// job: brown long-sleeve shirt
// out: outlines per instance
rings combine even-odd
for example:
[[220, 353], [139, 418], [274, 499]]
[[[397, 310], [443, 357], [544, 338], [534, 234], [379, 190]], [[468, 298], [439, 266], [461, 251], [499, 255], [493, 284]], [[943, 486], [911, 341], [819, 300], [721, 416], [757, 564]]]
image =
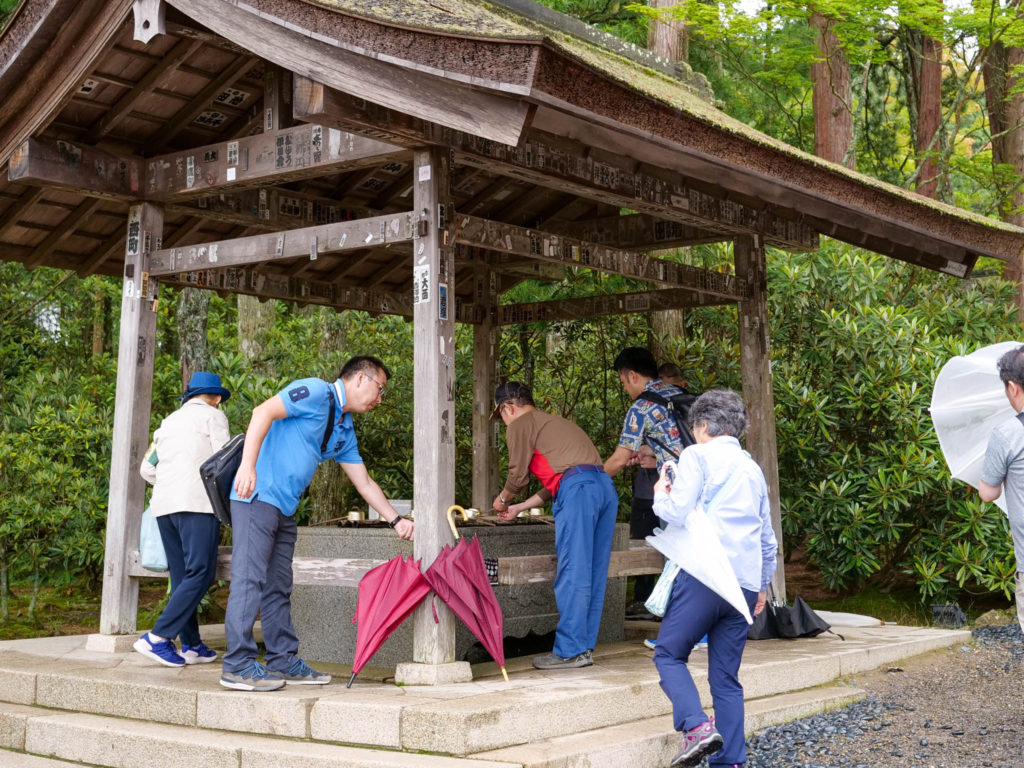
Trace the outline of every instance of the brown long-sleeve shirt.
[[508, 498], [512, 498], [528, 484], [530, 471], [538, 478], [544, 487], [538, 494], [545, 500], [552, 498], [557, 491], [562, 473], [570, 467], [582, 464], [602, 465], [602, 460], [595, 446], [583, 430], [572, 422], [559, 416], [530, 409], [508, 424], [506, 437], [509, 454], [509, 473], [503, 490]]

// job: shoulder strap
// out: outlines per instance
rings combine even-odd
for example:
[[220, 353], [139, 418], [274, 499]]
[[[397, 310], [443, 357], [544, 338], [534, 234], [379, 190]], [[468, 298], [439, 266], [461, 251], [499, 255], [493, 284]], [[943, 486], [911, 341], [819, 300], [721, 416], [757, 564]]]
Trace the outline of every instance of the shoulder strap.
[[[330, 437], [333, 431], [336, 410], [334, 393], [329, 391], [329, 415], [320, 450], [321, 454], [326, 451]], [[331, 389], [336, 388], [332, 386]]]
[[650, 402], [665, 406], [670, 406], [670, 401], [662, 395], [654, 391], [645, 390], [640, 393], [636, 399], [642, 399], [650, 401]]
[[1016, 416], [1016, 418], [1020, 421], [1023, 426], [1024, 424], [1024, 411], [1020, 411]]

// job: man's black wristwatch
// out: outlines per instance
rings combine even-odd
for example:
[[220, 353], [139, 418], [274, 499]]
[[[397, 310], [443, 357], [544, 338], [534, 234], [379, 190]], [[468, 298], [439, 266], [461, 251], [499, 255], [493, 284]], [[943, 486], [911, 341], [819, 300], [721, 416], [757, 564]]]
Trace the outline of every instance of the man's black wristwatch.
[[388, 521], [388, 524], [393, 530], [401, 520], [406, 519], [400, 514], [390, 521]]

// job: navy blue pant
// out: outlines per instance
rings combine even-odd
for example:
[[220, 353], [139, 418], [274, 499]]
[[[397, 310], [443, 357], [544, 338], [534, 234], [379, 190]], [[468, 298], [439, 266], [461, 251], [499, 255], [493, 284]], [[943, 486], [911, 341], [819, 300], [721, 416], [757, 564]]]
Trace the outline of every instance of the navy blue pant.
[[561, 482], [553, 507], [557, 568], [554, 590], [559, 616], [553, 652], [560, 657], [571, 658], [594, 648], [599, 631], [618, 504], [618, 499], [611, 478], [603, 472], [581, 471]]
[[247, 503], [232, 500], [231, 505], [233, 536], [231, 587], [225, 620], [227, 650], [223, 658], [223, 670], [230, 673], [240, 673], [256, 659], [258, 650], [253, 634], [255, 619], [260, 616], [267, 663], [269, 670], [287, 671], [297, 659], [299, 642], [291, 619], [292, 563], [298, 528], [293, 517], [284, 515], [277, 507], [257, 500]]
[[[654, 657], [660, 676], [660, 685], [672, 703], [675, 730], [684, 732], [700, 725], [708, 719], [701, 706], [700, 698], [687, 665], [692, 648], [706, 633], [708, 637], [708, 678], [717, 728], [723, 737], [723, 748], [708, 758], [709, 766], [743, 765], [746, 760], [743, 693], [738, 674], [748, 629], [747, 620], [726, 601], [699, 581], [681, 569], [675, 580], [669, 605], [660, 627]], [[752, 613], [757, 600], [757, 593], [744, 589], [743, 594]]]
[[152, 632], [161, 637], [172, 639], [180, 637], [181, 644], [195, 646], [201, 642], [196, 610], [215, 577], [220, 523], [212, 513], [179, 512], [156, 517], [167, 559], [171, 585], [171, 595]]

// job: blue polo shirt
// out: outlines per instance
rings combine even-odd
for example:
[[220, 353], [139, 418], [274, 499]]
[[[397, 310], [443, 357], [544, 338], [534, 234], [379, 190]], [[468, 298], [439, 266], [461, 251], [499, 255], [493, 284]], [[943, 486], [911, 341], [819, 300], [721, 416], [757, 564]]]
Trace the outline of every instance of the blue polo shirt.
[[[254, 492], [247, 500], [240, 499], [233, 488], [230, 498], [234, 501], [250, 502], [255, 499], [275, 506], [288, 517], [294, 514], [300, 497], [310, 483], [316, 468], [321, 461], [333, 459], [340, 463], [364, 463], [359, 452], [351, 413], [342, 413], [344, 402], [344, 388], [339, 378], [337, 386], [318, 378], [307, 378], [294, 381], [277, 394], [284, 404], [288, 416], [273, 422], [261, 446], [256, 463], [256, 484]], [[324, 452], [319, 451], [327, 425], [331, 398], [335, 403], [335, 425]]]

